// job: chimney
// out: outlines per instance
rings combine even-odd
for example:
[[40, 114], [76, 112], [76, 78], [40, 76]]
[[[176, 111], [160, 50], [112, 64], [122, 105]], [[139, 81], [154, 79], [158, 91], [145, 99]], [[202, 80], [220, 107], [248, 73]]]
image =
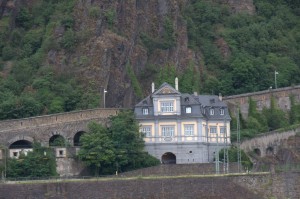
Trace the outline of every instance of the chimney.
[[153, 81], [152, 84], [152, 94], [155, 90], [155, 85]]
[[175, 88], [178, 92], [178, 78], [176, 76], [175, 81]]
[[222, 95], [223, 94], [219, 93], [219, 100], [222, 101]]
[[198, 94], [195, 90], [194, 92], [194, 96], [198, 96]]

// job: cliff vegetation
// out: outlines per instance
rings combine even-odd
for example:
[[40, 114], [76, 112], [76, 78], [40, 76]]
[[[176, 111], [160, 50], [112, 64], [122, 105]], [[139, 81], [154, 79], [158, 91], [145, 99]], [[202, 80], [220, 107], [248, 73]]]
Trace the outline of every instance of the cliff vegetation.
[[176, 75], [179, 79], [179, 88], [181, 92], [192, 92], [229, 95], [266, 89], [274, 85], [274, 75], [277, 70], [277, 86], [282, 87], [300, 83], [300, 5], [299, 1], [283, 0], [251, 0], [237, 1], [211, 0], [189, 1], [183, 0], [135, 1], [87, 1], [71, 0], [67, 1], [51, 0], [0, 0], [0, 119], [10, 119], [99, 107], [103, 107], [104, 89], [108, 91], [106, 95], [106, 107], [131, 107], [151, 92], [151, 82], [155, 82], [156, 86], [165, 81], [173, 84]]

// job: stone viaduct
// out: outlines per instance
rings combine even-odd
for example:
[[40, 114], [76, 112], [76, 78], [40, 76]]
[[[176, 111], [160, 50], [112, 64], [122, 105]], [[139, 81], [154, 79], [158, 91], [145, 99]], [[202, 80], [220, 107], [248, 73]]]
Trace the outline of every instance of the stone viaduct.
[[3, 147], [10, 148], [14, 143], [18, 145], [25, 145], [36, 141], [40, 142], [44, 146], [49, 146], [50, 140], [57, 136], [61, 136], [72, 146], [78, 145], [79, 138], [83, 133], [87, 131], [87, 124], [91, 121], [96, 121], [105, 125], [106, 125], [109, 117], [117, 114], [121, 109], [91, 109], [89, 110], [77, 111], [58, 114], [49, 115], [27, 118], [21, 119], [0, 121], [0, 147], [2, 144]]
[[237, 95], [223, 97], [223, 101], [225, 101], [231, 111], [231, 114], [235, 112], [237, 107], [239, 107], [242, 115], [246, 119], [248, 115], [249, 101], [250, 96], [252, 98], [251, 99], [255, 101], [257, 105], [257, 110], [261, 111], [264, 107], [270, 108], [270, 100], [272, 96], [274, 97], [276, 101], [279, 108], [285, 111], [289, 111], [291, 106], [290, 100], [290, 96], [294, 96], [296, 102], [300, 103], [300, 85], [297, 86], [294, 86], [275, 89], [271, 89], [263, 91], [256, 92]]
[[277, 153], [278, 149], [279, 146], [283, 144], [283, 142], [287, 140], [290, 136], [295, 136], [297, 132], [300, 132], [300, 127], [294, 129], [283, 132], [274, 131], [258, 135], [254, 138], [246, 140], [242, 142], [241, 141], [240, 148], [242, 149], [246, 152], [254, 152], [259, 156], [263, 157], [267, 155], [272, 155]]

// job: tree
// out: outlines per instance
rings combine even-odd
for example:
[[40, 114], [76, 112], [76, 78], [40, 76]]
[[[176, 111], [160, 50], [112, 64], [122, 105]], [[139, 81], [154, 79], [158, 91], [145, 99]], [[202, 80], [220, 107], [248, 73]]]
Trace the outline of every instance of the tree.
[[267, 120], [268, 126], [270, 130], [279, 129], [277, 128], [285, 127], [287, 124], [287, 118], [285, 113], [281, 110], [277, 108], [276, 103], [276, 102], [273, 96], [271, 98], [270, 109], [266, 109], [266, 108], [263, 109], [263, 113], [265, 116]]
[[7, 177], [44, 177], [53, 176], [57, 175], [56, 170], [56, 163], [53, 151], [52, 152], [50, 148], [43, 147], [38, 143], [34, 143], [33, 146], [33, 151], [27, 153], [27, 155], [23, 154], [20, 155], [18, 159], [13, 158], [8, 160], [7, 165]]
[[144, 167], [154, 166], [160, 163], [157, 159], [153, 157], [144, 151], [144, 143], [142, 134], [139, 131], [139, 127], [132, 111], [122, 111], [116, 116], [110, 118], [111, 125], [109, 128], [105, 128], [99, 124], [94, 122], [89, 124], [89, 129], [88, 133], [84, 134], [80, 140], [82, 144], [79, 154], [79, 158], [83, 161], [94, 171], [95, 175], [104, 174], [111, 174], [117, 171], [126, 171]]
[[112, 137], [113, 142], [117, 153], [116, 160], [116, 166], [122, 171], [130, 170], [141, 167], [148, 166], [143, 164], [144, 158], [140, 158], [144, 156], [147, 158], [147, 155], [145, 155], [144, 146], [143, 135], [139, 131], [139, 127], [134, 115], [133, 111], [122, 111], [116, 116], [111, 117], [111, 125], [110, 129]]
[[88, 127], [89, 131], [81, 137], [80, 141], [82, 144], [79, 153], [79, 159], [83, 161], [86, 165], [91, 167], [94, 172], [95, 175], [99, 175], [99, 172], [106, 166], [111, 165], [114, 161], [116, 157], [115, 151], [112, 140], [110, 138], [108, 132], [108, 130], [102, 126], [94, 122], [93, 122], [88, 125]]

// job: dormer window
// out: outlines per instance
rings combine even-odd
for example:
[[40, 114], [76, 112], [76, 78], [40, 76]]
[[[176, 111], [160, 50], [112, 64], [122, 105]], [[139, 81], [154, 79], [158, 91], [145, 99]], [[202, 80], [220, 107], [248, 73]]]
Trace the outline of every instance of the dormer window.
[[174, 106], [173, 101], [163, 101], [162, 100], [161, 105], [160, 109], [161, 107], [161, 112], [173, 112], [174, 110]]
[[212, 107], [210, 110], [210, 115], [214, 115], [214, 109]]
[[225, 112], [223, 108], [221, 108], [220, 111], [220, 115], [224, 115]]
[[149, 112], [148, 108], [143, 108], [143, 115], [148, 115], [149, 113]]
[[190, 107], [186, 107], [186, 113], [191, 113], [192, 108]]

